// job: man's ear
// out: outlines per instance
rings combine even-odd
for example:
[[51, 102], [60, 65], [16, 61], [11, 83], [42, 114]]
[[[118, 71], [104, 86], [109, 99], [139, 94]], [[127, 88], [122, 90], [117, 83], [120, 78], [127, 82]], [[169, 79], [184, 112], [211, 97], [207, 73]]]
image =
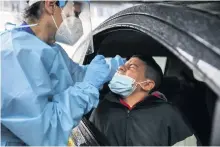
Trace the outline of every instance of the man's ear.
[[44, 3], [45, 7], [45, 12], [49, 14], [49, 15], [53, 15], [55, 10], [56, 2], [55, 0], [45, 0], [45, 5]]
[[155, 86], [155, 82], [151, 80], [148, 80], [148, 81], [142, 84], [141, 86], [144, 91], [148, 91], [147, 92], [152, 90]]

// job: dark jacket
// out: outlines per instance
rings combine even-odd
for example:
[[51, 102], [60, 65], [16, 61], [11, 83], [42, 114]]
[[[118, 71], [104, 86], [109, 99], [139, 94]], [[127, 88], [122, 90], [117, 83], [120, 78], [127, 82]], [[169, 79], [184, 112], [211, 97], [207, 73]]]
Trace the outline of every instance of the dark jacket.
[[119, 146], [157, 146], [164, 145], [162, 146], [183, 145], [197, 145], [197, 140], [191, 130], [186, 124], [177, 109], [170, 104], [160, 95], [157, 94], [157, 96], [151, 95], [147, 97], [130, 110], [120, 102], [120, 97], [112, 93], [108, 93], [105, 97], [94, 111], [90, 119], [99, 130], [106, 136], [110, 143], [110, 145]]

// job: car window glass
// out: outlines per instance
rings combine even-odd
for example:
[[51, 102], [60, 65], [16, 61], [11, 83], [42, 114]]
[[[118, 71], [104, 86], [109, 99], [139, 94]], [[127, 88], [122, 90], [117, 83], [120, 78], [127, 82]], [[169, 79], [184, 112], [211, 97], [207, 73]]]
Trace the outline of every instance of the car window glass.
[[155, 57], [153, 56], [154, 59], [161, 68], [163, 73], [164, 73], [167, 60], [167, 57]]

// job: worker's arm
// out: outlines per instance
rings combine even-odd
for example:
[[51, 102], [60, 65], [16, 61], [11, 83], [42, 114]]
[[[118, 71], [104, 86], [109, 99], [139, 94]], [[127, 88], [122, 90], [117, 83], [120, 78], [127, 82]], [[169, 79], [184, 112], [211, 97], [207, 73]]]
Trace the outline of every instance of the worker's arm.
[[[69, 87], [67, 90], [60, 94], [54, 95], [53, 99], [51, 103], [47, 97], [36, 97], [32, 94], [28, 95], [29, 92], [24, 92], [17, 97], [15, 92], [11, 93], [14, 97], [10, 97], [5, 94], [2, 95], [2, 102], [1, 113], [2, 111], [1, 121], [4, 125], [27, 144], [30, 145], [67, 145], [67, 139], [72, 128], [78, 124], [84, 114], [91, 110], [92, 107], [96, 107], [98, 103], [98, 99], [99, 95], [97, 88], [94, 87], [87, 83], [76, 83], [73, 87]], [[31, 112], [34, 112], [33, 116]]]
[[[60, 49], [60, 50], [62, 54], [65, 58], [63, 59], [67, 59], [65, 61], [69, 68], [70, 72], [72, 75], [73, 82], [74, 81], [79, 82], [83, 81], [88, 65], [80, 65], [74, 62], [73, 61], [73, 60], [69, 58], [66, 52], [61, 48]], [[107, 80], [110, 81], [113, 76], [119, 67], [125, 64], [126, 60], [127, 59], [124, 59], [118, 55], [117, 54], [114, 58], [110, 58], [107, 60], [107, 64], [108, 64], [110, 69], [110, 73]]]
[[[75, 62], [74, 62], [69, 58], [69, 61], [66, 62], [69, 62], [70, 67], [72, 67], [71, 70], [73, 81], [78, 81], [78, 82], [83, 80], [88, 65], [78, 65], [77, 63], [77, 67]], [[109, 58], [111, 59], [107, 60], [107, 64], [108, 64], [110, 69], [110, 73], [108, 79], [109, 82], [112, 78], [114, 74], [115, 74], [119, 67], [125, 64], [126, 60], [122, 58], [118, 55], [117, 55], [113, 58]], [[64, 51], [64, 56], [68, 56]], [[75, 72], [76, 71], [78, 72]], [[81, 74], [78, 74], [79, 73]]]
[[74, 62], [71, 58], [70, 59], [68, 55], [60, 46], [60, 50], [68, 67], [68, 71], [69, 70], [72, 77], [72, 80], [75, 82], [82, 82], [84, 78], [87, 68], [88, 65], [79, 65], [79, 64]]
[[[38, 145], [63, 145], [63, 146], [67, 144], [68, 139], [71, 129], [77, 125], [83, 115], [89, 111], [93, 107], [97, 107], [99, 95], [98, 88], [91, 84], [91, 80], [95, 80], [99, 74], [97, 71], [96, 78], [82, 82], [78, 82], [61, 93], [54, 93], [53, 84], [51, 83], [50, 76], [57, 76], [55, 75], [48, 75], [48, 73], [40, 59], [39, 55], [34, 52], [30, 52], [23, 50], [16, 55], [12, 52], [5, 52], [1, 54], [2, 58], [2, 81], [1, 116], [1, 123], [27, 144], [33, 146]], [[98, 82], [102, 82], [103, 77], [101, 77]], [[107, 71], [107, 68], [103, 68], [103, 72]]]

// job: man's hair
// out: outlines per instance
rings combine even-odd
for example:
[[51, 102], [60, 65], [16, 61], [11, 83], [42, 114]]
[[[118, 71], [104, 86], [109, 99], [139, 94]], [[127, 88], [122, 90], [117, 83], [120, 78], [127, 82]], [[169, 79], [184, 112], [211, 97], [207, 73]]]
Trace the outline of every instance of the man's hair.
[[[29, 21], [33, 22], [40, 19], [41, 16], [43, 12], [43, 7], [44, 1], [41, 1], [37, 2], [26, 8], [24, 14], [24, 18]], [[29, 1], [26, 2], [29, 3]]]
[[146, 66], [145, 67], [145, 78], [148, 78], [154, 81], [155, 82], [155, 86], [151, 91], [151, 92], [157, 89], [158, 89], [159, 85], [160, 86], [163, 76], [163, 75], [162, 71], [160, 67], [152, 57], [148, 56], [138, 55], [135, 55], [131, 57], [135, 57], [138, 58], [144, 62]]

